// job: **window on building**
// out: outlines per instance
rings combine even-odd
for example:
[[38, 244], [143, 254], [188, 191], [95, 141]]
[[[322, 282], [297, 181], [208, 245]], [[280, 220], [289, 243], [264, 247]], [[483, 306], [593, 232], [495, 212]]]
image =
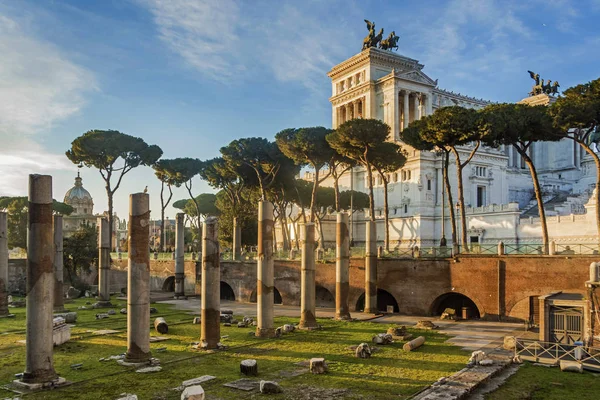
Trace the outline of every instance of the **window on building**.
[[484, 186], [478, 186], [477, 189], [477, 207], [481, 207], [486, 205], [486, 187]]
[[476, 166], [475, 169], [476, 176], [482, 177], [486, 177], [487, 169], [487, 167], [480, 166]]
[[394, 173], [393, 176], [393, 182], [397, 182], [398, 180], [398, 173]]
[[411, 171], [409, 170], [402, 170], [402, 180], [405, 181], [409, 181], [411, 178]]
[[87, 208], [84, 208], [84, 214], [87, 214]]
[[408, 213], [408, 206], [406, 203], [404, 206], [404, 212], [405, 214]]
[[431, 179], [428, 179], [427, 182], [427, 190], [431, 190]]

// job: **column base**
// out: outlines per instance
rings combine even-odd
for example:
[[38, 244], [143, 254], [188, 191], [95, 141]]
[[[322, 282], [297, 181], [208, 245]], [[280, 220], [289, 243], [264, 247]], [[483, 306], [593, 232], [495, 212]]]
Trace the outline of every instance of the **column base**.
[[46, 389], [50, 389], [62, 386], [68, 385], [72, 382], [67, 381], [66, 378], [58, 377], [54, 379], [47, 382], [35, 383], [30, 383], [24, 382], [20, 380], [14, 380], [10, 386], [16, 391], [22, 394], [41, 390]]
[[372, 314], [381, 314], [379, 310], [376, 308], [366, 308], [362, 311], [365, 313]]
[[274, 328], [261, 328], [257, 327], [255, 335], [256, 337], [265, 338], [274, 338], [276, 337], [276, 333]]
[[131, 367], [137, 367], [155, 365], [153, 364], [159, 365], [156, 363], [154, 363], [152, 358], [149, 359], [145, 361], [127, 360], [128, 359], [117, 360], [117, 363], [122, 366]]
[[335, 314], [337, 315], [333, 318], [336, 320], [341, 321], [351, 321], [352, 319], [351, 315], [349, 313], [347, 314]]
[[186, 300], [189, 298], [183, 293], [177, 293], [179, 294], [174, 294], [173, 299], [180, 300]]
[[114, 307], [114, 305], [109, 301], [99, 301], [95, 303], [94, 302], [93, 308], [107, 308]]

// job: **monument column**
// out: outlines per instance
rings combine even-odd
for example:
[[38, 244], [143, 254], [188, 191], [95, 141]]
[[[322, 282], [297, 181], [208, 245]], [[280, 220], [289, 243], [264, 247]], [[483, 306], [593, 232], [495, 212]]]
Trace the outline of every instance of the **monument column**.
[[185, 276], [184, 253], [185, 249], [184, 232], [184, 213], [177, 213], [176, 216], [175, 239], [175, 283], [174, 298], [185, 298]]
[[424, 115], [431, 115], [433, 114], [432, 103], [433, 95], [431, 94], [427, 94], [426, 97], [426, 114]]
[[26, 368], [21, 381], [26, 384], [39, 384], [56, 380], [57, 376], [53, 364], [53, 309], [54, 283], [55, 279], [53, 264], [54, 255], [52, 217], [52, 177], [48, 175], [31, 174], [29, 178], [29, 195], [27, 243], [27, 270], [26, 291], [27, 295], [26, 310], [27, 325], [26, 330]]
[[148, 363], [151, 357], [149, 341], [150, 325], [150, 285], [149, 229], [150, 212], [149, 205], [149, 195], [145, 193], [136, 193], [130, 195], [129, 223], [128, 262], [127, 316], [127, 349], [125, 363]]
[[365, 301], [364, 312], [376, 314], [378, 312], [377, 303], [377, 261], [376, 230], [376, 221], [366, 221], [366, 235], [365, 274]]
[[242, 247], [241, 242], [241, 227], [238, 223], [238, 219], [237, 218], [233, 218], [233, 250], [232, 259], [237, 261], [241, 260], [241, 251]]
[[359, 100], [355, 100], [352, 102], [353, 106], [353, 114], [354, 118], [358, 118], [359, 116], [358, 108]]
[[275, 333], [273, 317], [274, 289], [274, 271], [273, 248], [273, 204], [264, 200], [259, 202], [258, 213], [258, 249], [257, 272], [257, 324], [256, 337], [274, 337]]
[[9, 315], [8, 306], [8, 253], [7, 218], [8, 216], [6, 212], [0, 212], [0, 317], [4, 317]]
[[215, 217], [208, 217], [203, 224], [202, 239], [202, 278], [201, 301], [201, 347], [204, 349], [213, 349], [218, 348], [220, 337], [220, 261], [217, 220]]
[[301, 226], [301, 241], [302, 245], [301, 262], [301, 315], [299, 327], [308, 329], [318, 327], [315, 316], [315, 227], [314, 223], [306, 223]]
[[404, 128], [408, 127], [410, 122], [409, 107], [409, 92], [406, 90], [404, 90], [403, 108], [404, 122]]
[[397, 87], [394, 83], [393, 102], [393, 116], [394, 120], [392, 136], [395, 140], [399, 140], [399, 134], [401, 130], [400, 125], [400, 119], [399, 96], [399, 92]]
[[346, 109], [347, 120], [350, 120], [354, 118], [353, 114], [351, 113], [353, 112], [352, 103], [348, 103], [345, 105]]
[[54, 312], [61, 312], [65, 311], [64, 306], [64, 297], [63, 282], [64, 278], [63, 251], [63, 217], [60, 215], [54, 215], [53, 219], [54, 237], [54, 272], [55, 276], [54, 295], [54, 306], [53, 308]]
[[107, 307], [111, 306], [110, 299], [110, 233], [108, 219], [104, 217], [100, 217], [97, 219], [97, 223], [99, 230], [98, 242], [99, 254], [99, 263], [98, 261], [99, 269], [99, 289], [98, 294], [99, 300], [97, 305], [101, 307]]
[[348, 214], [340, 211], [337, 215], [336, 232], [336, 313], [335, 318], [339, 320], [347, 320], [351, 319], [349, 311], [348, 301], [349, 287], [349, 258], [350, 254], [349, 245]]
[[416, 121], [420, 119], [420, 98], [421, 94], [419, 93], [415, 93], [414, 96], [413, 113], [414, 115], [413, 120]]

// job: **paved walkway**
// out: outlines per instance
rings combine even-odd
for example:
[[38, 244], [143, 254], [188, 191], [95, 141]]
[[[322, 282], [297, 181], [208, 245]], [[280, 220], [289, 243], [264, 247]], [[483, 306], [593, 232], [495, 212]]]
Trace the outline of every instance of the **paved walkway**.
[[[358, 320], [370, 320], [375, 323], [404, 325], [411, 326], [415, 325], [418, 320], [428, 319], [440, 326], [440, 332], [450, 336], [447, 342], [460, 347], [468, 351], [483, 350], [488, 352], [502, 345], [504, 336], [515, 334], [519, 331], [523, 332], [523, 324], [500, 322], [493, 322], [474, 320], [458, 322], [454, 321], [436, 320], [432, 318], [389, 314], [378, 317], [372, 314], [353, 312], [352, 317]], [[236, 315], [256, 316], [256, 303], [242, 303], [222, 300], [221, 309], [232, 309]], [[174, 304], [176, 308], [190, 311], [200, 316], [200, 298], [191, 298], [187, 300], [163, 300], [162, 303]], [[300, 317], [300, 308], [295, 306], [274, 305], [274, 316]], [[335, 314], [335, 308], [317, 308], [316, 313], [318, 318], [333, 318]]]

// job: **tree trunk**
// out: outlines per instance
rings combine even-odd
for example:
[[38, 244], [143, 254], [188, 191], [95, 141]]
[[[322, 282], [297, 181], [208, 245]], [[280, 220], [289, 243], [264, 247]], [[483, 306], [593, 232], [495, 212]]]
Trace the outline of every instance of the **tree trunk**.
[[530, 171], [533, 182], [536, 199], [537, 201], [539, 214], [542, 231], [543, 253], [548, 255], [549, 247], [549, 241], [547, 225], [544, 206], [543, 202], [541, 189], [540, 187], [536, 169], [532, 161], [528, 155], [526, 151], [517, 146], [514, 146], [518, 152], [523, 158]]
[[316, 219], [317, 219], [319, 234], [319, 243], [318, 248], [324, 248], [324, 238], [323, 234], [322, 217], [317, 216]]
[[375, 222], [374, 205], [374, 194], [373, 190], [372, 173], [371, 166], [369, 162], [368, 161], [364, 164], [366, 165], [368, 181], [369, 193], [369, 198], [370, 220], [374, 222]]
[[161, 246], [160, 247], [162, 252], [166, 252], [165, 241], [165, 210], [166, 206], [164, 204], [164, 199], [163, 195], [164, 189], [164, 182], [162, 182], [161, 185], [160, 200], [161, 198], [161, 233], [160, 242]]
[[319, 168], [315, 167], [315, 172], [312, 191], [311, 195], [310, 214], [310, 222], [314, 222], [315, 216], [315, 204], [317, 195], [317, 191], [319, 183], [318, 179], [319, 177]]
[[593, 194], [596, 204], [595, 208], [596, 214], [596, 219], [597, 231], [600, 238], [600, 159], [596, 153], [587, 145], [579, 141], [577, 142], [584, 148], [586, 152], [591, 155], [594, 160], [596, 167], [596, 188]]
[[456, 224], [454, 210], [453, 200], [451, 192], [451, 188], [448, 175], [449, 165], [449, 154], [450, 153], [446, 152], [445, 163], [443, 167], [443, 174], [444, 184], [446, 189], [447, 199], [450, 217], [452, 233], [451, 233], [453, 245], [457, 244]]
[[385, 230], [385, 243], [384, 243], [386, 251], [388, 252], [390, 251], [389, 224], [389, 218], [388, 197], [388, 193], [387, 191], [388, 187], [388, 183], [386, 178], [381, 173], [384, 185], [384, 208]]
[[465, 212], [464, 201], [463, 184], [463, 180], [462, 173], [463, 167], [460, 160], [460, 156], [458, 152], [455, 148], [451, 148], [456, 158], [455, 163], [456, 163], [457, 181], [457, 190], [458, 200], [460, 212], [461, 236], [460, 241], [464, 252], [468, 253], [469, 249], [467, 241], [467, 229]]
[[113, 251], [113, 228], [114, 224], [113, 209], [113, 195], [114, 193], [110, 191], [110, 190], [107, 185], [108, 203], [108, 221], [110, 233], [109, 232], [110, 243], [109, 247], [111, 252]]

